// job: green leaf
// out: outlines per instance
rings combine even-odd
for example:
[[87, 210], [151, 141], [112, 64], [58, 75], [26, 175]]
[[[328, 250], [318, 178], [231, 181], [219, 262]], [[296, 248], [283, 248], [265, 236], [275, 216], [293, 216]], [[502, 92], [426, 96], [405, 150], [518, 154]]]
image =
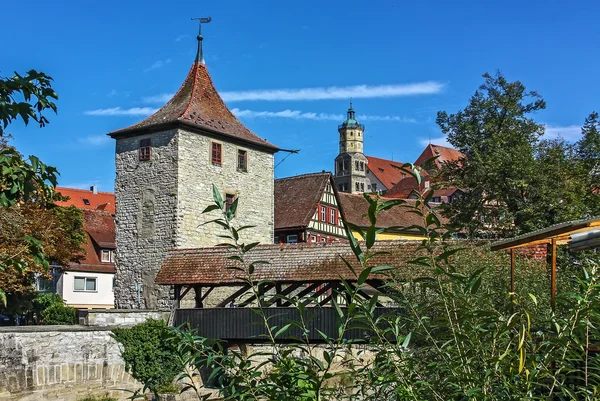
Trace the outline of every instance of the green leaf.
[[224, 209], [224, 202], [219, 191], [215, 184], [212, 185], [213, 193], [213, 199], [216, 205], [222, 210]]
[[282, 334], [288, 331], [292, 324], [290, 323], [287, 324], [279, 329], [275, 334], [274, 337], [276, 338], [278, 337]]
[[210, 205], [204, 209], [202, 213], [206, 213], [210, 212], [214, 210], [220, 210], [220, 207], [217, 205]]

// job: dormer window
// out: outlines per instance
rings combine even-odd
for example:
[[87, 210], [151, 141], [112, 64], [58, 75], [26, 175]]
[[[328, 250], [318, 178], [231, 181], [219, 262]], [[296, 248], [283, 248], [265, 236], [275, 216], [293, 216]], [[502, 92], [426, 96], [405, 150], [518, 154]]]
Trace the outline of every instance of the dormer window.
[[115, 261], [115, 250], [103, 249], [101, 251], [101, 262], [106, 263], [114, 263]]
[[84, 198], [83, 201], [83, 203], [87, 206], [91, 205], [90, 204], [90, 201], [88, 199]]
[[148, 161], [150, 160], [151, 152], [151, 138], [148, 138], [140, 140], [139, 156], [139, 160], [142, 161]]

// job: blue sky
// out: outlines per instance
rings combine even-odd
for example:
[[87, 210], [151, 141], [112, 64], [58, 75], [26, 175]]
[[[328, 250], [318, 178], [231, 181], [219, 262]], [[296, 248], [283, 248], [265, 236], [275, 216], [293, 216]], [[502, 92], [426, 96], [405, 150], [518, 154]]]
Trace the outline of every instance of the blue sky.
[[[30, 13], [16, 2], [3, 4], [3, 32], [0, 73], [4, 76], [34, 68], [53, 76], [59, 97], [59, 115], [49, 115], [51, 123], [42, 129], [14, 124], [9, 129], [19, 150], [26, 155], [35, 154], [61, 171], [60, 185], [82, 187], [97, 183], [102, 191], [114, 189], [114, 142], [104, 134], [137, 122], [163, 103], [165, 96], [176, 91], [188, 72], [195, 55], [197, 26], [190, 17], [209, 16], [214, 20], [203, 28], [206, 61], [215, 85], [243, 122], [254, 132], [282, 148], [302, 149], [299, 155], [292, 155], [276, 168], [275, 177], [332, 169], [338, 150], [337, 128], [352, 96], [355, 108], [365, 126], [365, 154], [402, 161], [414, 161], [430, 138], [436, 144], [444, 139], [434, 121], [438, 110], [454, 112], [465, 106], [486, 72], [502, 71], [509, 80], [521, 80], [529, 89], [538, 91], [547, 102], [547, 109], [536, 116], [537, 121], [547, 124], [549, 136], [561, 135], [576, 141], [580, 124], [591, 111], [600, 109], [599, 1], [566, 2], [557, 0], [537, 1], [304, 1], [300, 2], [250, 1], [125, 1], [107, 0], [100, 2], [76, 1], [29, 1]], [[276, 163], [287, 154], [278, 153]]]

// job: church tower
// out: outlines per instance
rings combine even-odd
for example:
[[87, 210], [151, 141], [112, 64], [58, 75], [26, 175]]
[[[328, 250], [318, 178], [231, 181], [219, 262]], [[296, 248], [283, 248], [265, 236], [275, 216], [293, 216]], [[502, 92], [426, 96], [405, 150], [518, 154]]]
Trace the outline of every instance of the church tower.
[[[274, 155], [278, 148], [255, 134], [242, 124], [227, 107], [216, 90], [205, 64], [202, 49], [202, 34], [198, 34], [198, 53], [185, 80], [173, 97], [159, 110], [141, 122], [109, 134], [116, 142], [116, 236], [117, 250], [115, 288], [116, 308], [158, 308], [171, 306], [169, 287], [155, 285], [154, 280], [169, 248], [211, 247], [222, 242], [223, 229], [217, 224], [203, 224], [220, 216], [216, 210], [203, 215], [203, 210], [213, 202], [213, 184], [217, 187], [228, 208], [238, 196], [240, 200], [236, 215], [236, 225], [253, 226], [245, 232], [243, 242], [272, 243], [274, 224]], [[200, 21], [210, 23], [210, 17]]]
[[362, 193], [368, 191], [370, 182], [366, 175], [367, 165], [368, 161], [363, 152], [364, 126], [357, 121], [355, 117], [355, 112], [350, 102], [350, 107], [347, 112], [347, 118], [342, 124], [338, 126], [339, 138], [339, 154], [335, 160], [335, 183], [338, 191], [352, 193]]

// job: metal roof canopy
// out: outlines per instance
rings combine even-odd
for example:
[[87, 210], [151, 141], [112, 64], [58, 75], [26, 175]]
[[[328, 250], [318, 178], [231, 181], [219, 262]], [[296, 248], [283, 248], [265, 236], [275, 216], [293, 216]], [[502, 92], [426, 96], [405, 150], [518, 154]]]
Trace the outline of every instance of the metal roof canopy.
[[550, 244], [555, 240], [557, 245], [563, 245], [568, 243], [571, 239], [571, 235], [600, 227], [600, 216], [587, 219], [576, 220], [554, 225], [538, 230], [491, 244], [491, 251], [515, 249], [515, 248], [540, 244]]
[[[591, 217], [593, 218], [571, 221], [558, 224], [512, 238], [496, 242], [491, 245], [491, 251], [506, 250], [510, 250], [511, 262], [510, 292], [514, 294], [515, 290], [515, 249], [521, 247], [543, 244], [547, 244], [551, 246], [551, 255], [550, 286], [551, 304], [552, 310], [555, 310], [557, 289], [556, 288], [557, 260], [557, 245], [563, 245], [571, 242], [573, 250], [585, 249], [591, 246], [597, 246], [597, 234], [591, 232], [597, 232], [600, 225], [600, 217]], [[587, 232], [590, 235], [583, 235]], [[571, 238], [573, 234], [576, 238]]]

